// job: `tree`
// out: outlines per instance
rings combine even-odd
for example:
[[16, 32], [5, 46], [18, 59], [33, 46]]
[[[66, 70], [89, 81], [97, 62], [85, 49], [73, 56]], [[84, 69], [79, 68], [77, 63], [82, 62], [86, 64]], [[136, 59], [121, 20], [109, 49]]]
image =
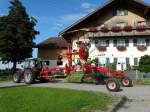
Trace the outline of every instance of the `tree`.
[[13, 69], [13, 73], [16, 67], [16, 63], [19, 62], [23, 61], [25, 58], [29, 58], [32, 57], [32, 48], [33, 48], [35, 44], [34, 41], [35, 37], [39, 32], [34, 29], [35, 26], [37, 21], [32, 17], [29, 17], [27, 13], [25, 8], [19, 0], [12, 0], [10, 1], [11, 5], [9, 8], [9, 12], [7, 16], [0, 17], [0, 54], [1, 60], [8, 63], [8, 62], [12, 62], [13, 64]]
[[142, 56], [139, 63], [139, 71], [147, 73], [150, 72], [150, 56], [146, 55], [144, 56]]

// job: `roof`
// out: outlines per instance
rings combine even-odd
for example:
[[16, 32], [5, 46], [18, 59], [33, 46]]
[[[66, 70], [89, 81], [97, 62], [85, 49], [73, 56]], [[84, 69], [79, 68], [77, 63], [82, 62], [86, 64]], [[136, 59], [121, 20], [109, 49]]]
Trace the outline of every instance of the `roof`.
[[47, 39], [40, 43], [36, 45], [36, 48], [67, 48], [67, 41], [66, 43], [65, 39], [56, 37], [51, 37]]
[[143, 9], [143, 6], [146, 7], [150, 8], [150, 5], [143, 2], [144, 1], [136, 0], [108, 0], [108, 2], [107, 2], [102, 6], [98, 8], [94, 11], [85, 16], [74, 23], [65, 29], [61, 32], [60, 31], [59, 36], [61, 35], [65, 35], [64, 34], [72, 29], [81, 23], [88, 19], [96, 13], [100, 11], [109, 5], [111, 5], [113, 2], [118, 1], [125, 1], [129, 3], [133, 2], [136, 3], [136, 4], [141, 6], [141, 4]]

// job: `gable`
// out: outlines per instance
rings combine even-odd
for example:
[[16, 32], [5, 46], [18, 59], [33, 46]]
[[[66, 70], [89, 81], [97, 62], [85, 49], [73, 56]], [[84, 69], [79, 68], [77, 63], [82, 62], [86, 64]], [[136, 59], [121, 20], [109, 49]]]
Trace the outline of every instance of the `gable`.
[[[64, 30], [65, 31], [60, 32], [60, 35], [65, 36], [65, 34], [71, 31], [78, 30], [76, 29], [86, 28], [94, 26], [95, 27], [101, 25], [105, 23], [114, 24], [113, 21], [118, 21], [115, 19], [120, 19], [120, 21], [126, 21], [133, 24], [134, 21], [139, 21], [150, 20], [150, 15], [149, 17], [150, 11], [150, 7], [149, 5], [142, 2], [138, 2], [134, 0], [111, 0], [104, 5], [104, 6], [99, 8], [95, 11], [86, 16], [75, 23], [69, 27]], [[129, 15], [125, 17], [122, 17], [124, 16], [118, 18], [118, 15], [117, 17], [113, 15], [115, 10], [119, 8], [123, 8], [128, 10], [129, 11]]]

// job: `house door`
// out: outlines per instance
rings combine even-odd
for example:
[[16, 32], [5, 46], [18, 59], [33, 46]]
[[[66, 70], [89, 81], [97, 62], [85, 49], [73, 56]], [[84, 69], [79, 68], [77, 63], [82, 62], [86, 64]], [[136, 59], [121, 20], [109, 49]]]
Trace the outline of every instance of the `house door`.
[[117, 70], [126, 70], [126, 58], [118, 58], [117, 63]]
[[105, 67], [106, 63], [106, 58], [102, 57], [101, 57], [100, 56], [99, 61], [100, 66]]

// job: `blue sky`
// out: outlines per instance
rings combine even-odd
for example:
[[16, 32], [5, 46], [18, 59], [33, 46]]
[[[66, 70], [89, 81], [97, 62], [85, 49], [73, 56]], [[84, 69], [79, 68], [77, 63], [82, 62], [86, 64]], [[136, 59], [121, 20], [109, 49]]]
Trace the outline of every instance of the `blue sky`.
[[[26, 8], [27, 12], [29, 15], [30, 16], [34, 16], [37, 20], [38, 22], [36, 28], [39, 32], [40, 30], [40, 35], [37, 36], [35, 42], [38, 43], [44, 40], [49, 37], [53, 37], [58, 36], [58, 33], [71, 24], [80, 18], [84, 16], [98, 7], [103, 5], [108, 0], [21, 0], [23, 4]], [[9, 3], [10, 0], [0, 0], [0, 15], [6, 15], [8, 11]], [[37, 51], [38, 50], [34, 50], [33, 56], [36, 57]], [[145, 0], [145, 2], [150, 4], [150, 0]]]

